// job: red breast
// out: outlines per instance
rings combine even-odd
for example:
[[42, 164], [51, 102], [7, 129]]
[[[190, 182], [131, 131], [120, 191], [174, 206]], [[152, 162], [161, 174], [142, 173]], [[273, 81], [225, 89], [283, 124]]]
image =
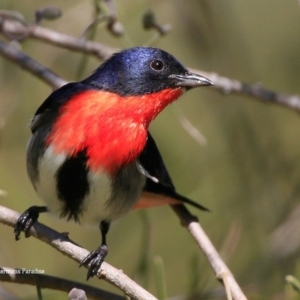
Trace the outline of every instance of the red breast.
[[74, 96], [62, 106], [59, 112], [59, 116], [53, 126], [51, 131], [46, 140], [47, 146], [52, 145], [55, 153], [64, 153], [69, 156], [75, 155], [81, 150], [86, 149], [88, 158], [87, 165], [93, 171], [98, 171], [100, 167], [105, 171], [115, 174], [119, 168], [130, 163], [136, 159], [144, 148], [147, 137], [147, 129], [151, 121], [170, 103], [177, 99], [183, 92], [183, 88], [176, 88], [174, 89], [165, 89], [159, 92], [140, 96], [132, 96], [122, 97], [116, 94], [110, 92], [95, 90], [85, 91]]

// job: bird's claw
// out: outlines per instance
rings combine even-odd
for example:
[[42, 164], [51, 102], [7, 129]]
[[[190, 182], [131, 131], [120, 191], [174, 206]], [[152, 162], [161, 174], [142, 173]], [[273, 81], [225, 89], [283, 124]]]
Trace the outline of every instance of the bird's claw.
[[92, 277], [96, 275], [97, 275], [98, 271], [100, 268], [108, 252], [108, 249], [106, 245], [101, 245], [97, 250], [93, 251], [86, 257], [82, 260], [79, 266], [80, 267], [84, 265], [88, 265], [89, 263], [87, 275], [87, 280]]
[[14, 227], [15, 241], [16, 239], [16, 241], [20, 239], [20, 235], [23, 230], [25, 234], [26, 235], [24, 236], [28, 238], [30, 235], [30, 233], [29, 232], [32, 226], [37, 220], [39, 216], [40, 211], [40, 207], [34, 206], [32, 206], [23, 213], [18, 219]]

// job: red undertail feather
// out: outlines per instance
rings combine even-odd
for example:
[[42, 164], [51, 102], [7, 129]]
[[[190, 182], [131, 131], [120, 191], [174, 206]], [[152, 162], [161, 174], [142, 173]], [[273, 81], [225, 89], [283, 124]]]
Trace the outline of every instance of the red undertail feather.
[[93, 171], [97, 171], [99, 168], [112, 173], [116, 172], [120, 167], [128, 164], [136, 159], [144, 148], [147, 137], [147, 130], [150, 122], [170, 103], [177, 99], [184, 91], [180, 88], [174, 89], [166, 89], [161, 92], [139, 96], [132, 96], [122, 97], [116, 94], [104, 91], [94, 90], [85, 91], [74, 96], [63, 105], [60, 111], [60, 115], [53, 126], [51, 131], [46, 140], [47, 145], [52, 145], [57, 153], [64, 153], [68, 155], [74, 155], [83, 149], [87, 149], [88, 161], [88, 165]]
[[143, 192], [137, 203], [135, 205], [133, 209], [141, 209], [159, 206], [166, 205], [177, 205], [182, 204], [182, 202], [176, 199], [160, 194], [153, 193], [147, 192]]

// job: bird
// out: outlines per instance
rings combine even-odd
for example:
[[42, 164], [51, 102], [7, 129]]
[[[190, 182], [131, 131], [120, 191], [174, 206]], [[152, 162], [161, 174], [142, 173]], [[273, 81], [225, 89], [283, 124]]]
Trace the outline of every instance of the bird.
[[145, 208], [167, 204], [176, 205], [187, 203], [203, 210], [209, 210], [200, 204], [178, 193], [167, 170], [155, 141], [149, 131], [149, 125], [164, 108], [178, 98], [186, 91], [196, 87], [214, 85], [211, 81], [203, 76], [191, 72], [169, 53], [157, 48], [149, 47], [133, 47], [116, 53], [106, 60], [87, 78], [79, 82], [71, 82], [52, 92], [40, 106], [32, 119], [30, 126], [32, 134], [27, 146], [27, 173], [38, 196], [47, 205], [41, 206], [31, 206], [19, 218], [14, 227], [15, 240], [19, 240], [22, 230], [28, 238], [30, 229], [38, 219], [40, 213], [48, 212], [59, 218], [99, 227], [101, 235], [101, 245], [81, 261], [80, 266], [84, 265], [88, 267], [87, 280], [97, 274], [108, 252], [106, 238], [111, 222], [123, 216], [132, 209]]

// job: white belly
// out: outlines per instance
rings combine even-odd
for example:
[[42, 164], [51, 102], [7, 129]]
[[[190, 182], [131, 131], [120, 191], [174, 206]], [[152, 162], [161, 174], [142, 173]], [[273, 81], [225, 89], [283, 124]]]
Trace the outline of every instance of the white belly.
[[[138, 171], [135, 162], [122, 169], [113, 181], [108, 174], [100, 170], [96, 173], [89, 172], [87, 177], [89, 186], [89, 192], [82, 200], [78, 216], [78, 220], [81, 224], [96, 225], [98, 226], [101, 221], [106, 220], [110, 221], [120, 217], [129, 211], [138, 200], [145, 182], [144, 176]], [[39, 160], [39, 175], [34, 185], [39, 196], [46, 204], [50, 212], [60, 218], [67, 204], [57, 196], [57, 172], [67, 159], [66, 155], [62, 154], [54, 154], [51, 146], [45, 152], [42, 159]]]

